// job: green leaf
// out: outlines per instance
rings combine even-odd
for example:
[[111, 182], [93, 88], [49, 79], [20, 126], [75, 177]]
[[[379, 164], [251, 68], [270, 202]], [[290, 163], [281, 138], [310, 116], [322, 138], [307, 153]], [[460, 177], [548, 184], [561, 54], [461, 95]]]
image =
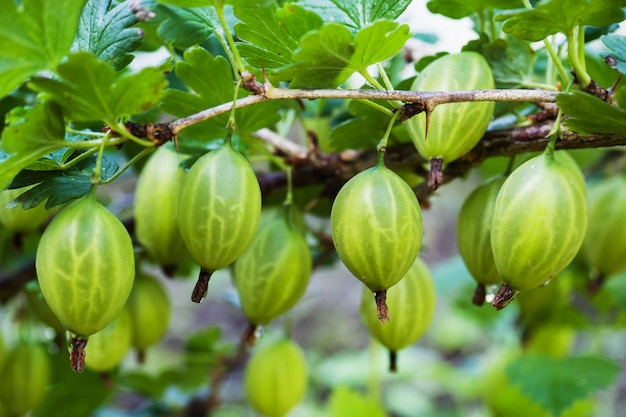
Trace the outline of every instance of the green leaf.
[[66, 145], [65, 136], [65, 128], [63, 118], [58, 106], [50, 103], [36, 105], [25, 114], [23, 120], [19, 120], [4, 129], [2, 133], [0, 160], [0, 190], [5, 188], [10, 181], [20, 171], [44, 156]]
[[69, 50], [76, 31], [81, 10], [86, 0], [60, 0], [56, 1], [40, 0], [23, 0], [20, 7], [12, 0], [0, 0], [0, 46], [0, 97], [4, 97], [29, 77], [42, 70], [54, 68]]
[[197, 7], [209, 6], [214, 4], [214, 0], [155, 0], [159, 3], [166, 4], [174, 6], [182, 7], [186, 7], [190, 8]]
[[323, 24], [323, 20], [313, 12], [306, 10], [296, 4], [288, 4], [280, 8], [273, 2], [265, 7], [258, 6], [254, 7], [235, 7], [233, 11], [236, 17], [240, 19], [242, 23], [237, 23], [234, 28], [238, 38], [246, 43], [238, 43], [238, 49], [241, 54], [249, 63], [257, 68], [279, 68], [293, 63], [292, 53], [298, 48], [300, 38], [309, 31], [320, 28]]
[[626, 36], [614, 34], [609, 35], [601, 36], [601, 40], [607, 48], [608, 48], [612, 51], [609, 53], [603, 53], [601, 54], [605, 59], [608, 55], [614, 58], [616, 62], [613, 66], [616, 69], [622, 74], [626, 74]]
[[350, 65], [357, 71], [366, 71], [369, 66], [383, 61], [392, 57], [400, 51], [406, 42], [411, 36], [408, 25], [400, 25], [396, 22], [390, 21], [379, 21], [361, 30], [356, 34], [354, 41], [355, 48], [354, 53], [350, 60]]
[[163, 5], [158, 5], [153, 9], [158, 16], [163, 16], [164, 18], [157, 31], [158, 36], [166, 43], [179, 48], [186, 49], [203, 42], [215, 31], [215, 27], [217, 20], [215, 9], [211, 7], [189, 8], [189, 9], [174, 7], [170, 7]]
[[362, 395], [346, 387], [338, 387], [333, 390], [329, 401], [330, 415], [333, 417], [350, 417], [354, 416], [365, 417], [385, 417], [388, 415], [377, 402]]
[[2, 134], [2, 146], [5, 152], [10, 153], [15, 153], [35, 151], [42, 148], [50, 146], [58, 148], [68, 145], [65, 141], [65, 126], [63, 116], [60, 107], [52, 103], [46, 103], [44, 104], [38, 104], [30, 109], [25, 115], [23, 120], [5, 128]]
[[513, 14], [499, 15], [496, 19], [505, 21], [502, 27], [504, 32], [512, 34], [518, 38], [530, 41], [539, 41], [552, 34], [561, 33], [566, 34], [571, 30], [580, 25], [601, 26], [606, 26], [623, 20], [625, 15], [622, 7], [626, 6], [626, 0], [547, 0], [538, 4], [534, 9], [522, 11]]
[[562, 93], [557, 96], [557, 104], [568, 117], [564, 121], [565, 126], [571, 130], [584, 135], [589, 135], [595, 133], [604, 133], [620, 135], [626, 135], [626, 112], [592, 95], [580, 91], [571, 93]]
[[[168, 89], [162, 103], [162, 109], [168, 113], [178, 117], [184, 117], [215, 106], [232, 101], [234, 92], [234, 82], [231, 68], [227, 60], [220, 56], [214, 57], [207, 51], [199, 46], [184, 53], [184, 61], [179, 61], [176, 65], [176, 74], [194, 93], [172, 89]], [[275, 101], [260, 104], [236, 110], [236, 128], [239, 134], [249, 132], [275, 124], [279, 119], [278, 109], [281, 104]], [[186, 137], [200, 138], [205, 140], [226, 136], [227, 129], [228, 114], [224, 114], [186, 128], [182, 133]], [[240, 97], [248, 95], [246, 91], [242, 91]]]
[[458, 19], [469, 16], [475, 13], [482, 13], [487, 10], [494, 9], [512, 9], [524, 6], [522, 0], [431, 0], [427, 3], [427, 7], [430, 12], [440, 14], [454, 19]]
[[539, 404], [553, 415], [558, 416], [573, 405], [577, 400], [585, 398], [597, 390], [605, 388], [615, 382], [619, 374], [620, 367], [612, 361], [598, 357], [581, 357], [555, 358], [539, 356], [526, 356], [516, 360], [509, 365], [506, 370], [512, 384], [520, 386], [522, 392], [534, 402]]
[[138, 28], [129, 28], [139, 21], [132, 11], [128, 2], [121, 3], [110, 11], [111, 0], [89, 0], [83, 9], [80, 20], [77, 34], [72, 47], [72, 52], [84, 51], [91, 52], [102, 60], [110, 63], [118, 70], [129, 64], [135, 56], [128, 53], [138, 48], [143, 38], [143, 31]]
[[495, 82], [498, 88], [517, 88], [523, 85], [526, 81], [530, 81], [531, 73], [536, 56], [532, 49], [528, 43], [517, 38], [510, 36], [505, 39], [498, 39], [493, 42], [483, 46], [481, 51], [491, 67]]
[[355, 31], [365, 27], [377, 20], [384, 19], [394, 20], [400, 16], [411, 2], [411, 0], [400, 0], [396, 1], [380, 0], [305, 0], [298, 2], [301, 6], [312, 10], [322, 17], [325, 22], [333, 22], [340, 23], [350, 28]]
[[48, 145], [43, 147], [11, 154], [7, 153], [0, 148], [0, 190], [3, 190], [19, 172], [44, 156], [58, 149], [58, 147], [54, 145]]
[[[19, 188], [34, 184], [39, 184], [19, 196], [15, 201], [21, 204], [25, 210], [34, 207], [46, 201], [46, 208], [51, 208], [68, 202], [89, 193], [92, 187], [92, 176], [98, 156], [94, 155], [66, 170], [48, 171], [32, 171], [27, 169], [20, 172], [10, 184], [9, 188]], [[118, 170], [119, 166], [103, 156], [101, 170], [101, 180], [107, 180]]]
[[301, 41], [301, 46], [294, 56], [297, 63], [282, 70], [277, 75], [282, 79], [291, 80], [290, 87], [295, 88], [333, 88], [343, 83], [355, 71], [348, 67], [350, 58], [354, 52], [351, 33], [345, 26], [334, 23], [330, 23], [315, 31], [304, 36]]
[[110, 125], [115, 124], [119, 119], [146, 111], [158, 103], [166, 84], [164, 76], [157, 68], [146, 68], [134, 74], [116, 74], [114, 69], [108, 64], [99, 60], [91, 53], [80, 52], [70, 55], [66, 61], [58, 66], [57, 72], [62, 79], [34, 78], [32, 84], [34, 88], [45, 93], [63, 108], [64, 114], [73, 121], [88, 121], [101, 120]]
[[290, 88], [334, 88], [346, 81], [355, 72], [365, 72], [369, 66], [389, 58], [398, 53], [410, 36], [408, 26], [389, 21], [382, 20], [375, 23], [361, 30], [353, 37], [351, 33], [345, 26], [334, 23], [327, 24], [319, 30], [311, 32], [303, 37], [301, 41], [301, 46], [294, 55], [296, 64], [287, 67], [277, 73], [282, 80], [291, 80]]

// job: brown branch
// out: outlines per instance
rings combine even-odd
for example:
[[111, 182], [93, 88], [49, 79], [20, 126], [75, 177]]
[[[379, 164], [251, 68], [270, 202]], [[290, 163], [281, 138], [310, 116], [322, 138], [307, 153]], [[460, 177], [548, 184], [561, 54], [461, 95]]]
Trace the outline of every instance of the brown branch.
[[[511, 156], [544, 150], [549, 140], [547, 136], [552, 127], [553, 121], [545, 121], [539, 124], [524, 127], [488, 132], [478, 145], [463, 157], [449, 164], [444, 168], [441, 185], [445, 184], [465, 175], [472, 167], [478, 166], [488, 158], [500, 156]], [[299, 160], [292, 173], [293, 186], [297, 188], [317, 184], [326, 184], [326, 195], [332, 198], [345, 182], [361, 171], [374, 165], [377, 157], [376, 151], [372, 149], [367, 151], [323, 155], [319, 154], [312, 160]], [[565, 130], [562, 139], [556, 142], [556, 149], [602, 148], [626, 145], [626, 137], [609, 134], [597, 134], [584, 136]], [[390, 169], [400, 169], [409, 168], [424, 177], [427, 172], [422, 168], [427, 161], [418, 154], [413, 144], [409, 143], [393, 146], [387, 149], [385, 160]], [[286, 185], [286, 176], [283, 172], [260, 173], [258, 177], [264, 196], [270, 195], [275, 192], [283, 192]], [[427, 207], [429, 198], [433, 191], [429, 189], [426, 182], [417, 186], [414, 190], [422, 205]]]

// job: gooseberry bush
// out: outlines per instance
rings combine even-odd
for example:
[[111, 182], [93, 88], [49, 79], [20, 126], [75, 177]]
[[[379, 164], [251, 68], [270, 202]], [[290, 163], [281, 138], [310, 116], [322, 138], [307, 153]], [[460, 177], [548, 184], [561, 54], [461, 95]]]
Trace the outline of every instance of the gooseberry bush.
[[[366, 416], [621, 416], [626, 400], [626, 183], [624, 171], [626, 136], [626, 38], [619, 26], [626, 16], [626, 0], [256, 0], [0, 0], [0, 405], [0, 417], [35, 416]], [[452, 34], [458, 47], [441, 41]]]

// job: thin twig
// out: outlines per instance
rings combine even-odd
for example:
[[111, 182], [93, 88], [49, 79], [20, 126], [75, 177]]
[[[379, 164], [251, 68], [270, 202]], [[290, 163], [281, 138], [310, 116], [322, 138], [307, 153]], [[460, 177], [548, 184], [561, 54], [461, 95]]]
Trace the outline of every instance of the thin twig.
[[[416, 103], [421, 105], [420, 107], [431, 111], [438, 105], [449, 103], [486, 101], [523, 102], [535, 103], [555, 102], [558, 92], [546, 90], [505, 89], [501, 90], [468, 90], [445, 92], [425, 92], [398, 90], [394, 91], [382, 90], [352, 90], [330, 89], [315, 89], [309, 90], [276, 88], [267, 82], [263, 87], [263, 94], [252, 95], [239, 99], [235, 103], [236, 108], [241, 108], [271, 100], [304, 99], [336, 98], [341, 99], [396, 100], [408, 103]], [[226, 113], [232, 109], [233, 103], [229, 102], [171, 122], [169, 127], [173, 135], [177, 135], [181, 130], [192, 125]]]
[[306, 158], [309, 150], [305, 147], [285, 138], [269, 129], [265, 128], [252, 133], [253, 136], [271, 145], [282, 152], [286, 155], [292, 157], [302, 159]]

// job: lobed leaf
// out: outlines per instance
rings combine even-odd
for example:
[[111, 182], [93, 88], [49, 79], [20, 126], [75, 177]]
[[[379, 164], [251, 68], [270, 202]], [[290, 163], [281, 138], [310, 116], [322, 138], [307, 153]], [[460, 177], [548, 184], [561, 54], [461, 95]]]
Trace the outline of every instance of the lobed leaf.
[[14, 176], [23, 169], [48, 154], [68, 144], [64, 139], [65, 131], [63, 116], [58, 106], [51, 103], [37, 104], [25, 114], [23, 120], [19, 120], [5, 128], [2, 133], [0, 157], [0, 190], [5, 188]]
[[376, 22], [353, 35], [345, 26], [335, 23], [326, 24], [319, 30], [310, 32], [302, 38], [300, 47], [293, 56], [296, 63], [281, 70], [276, 74], [280, 79], [291, 80], [290, 87], [295, 88], [334, 88], [346, 81], [355, 72], [365, 73], [368, 67], [389, 58], [398, 53], [404, 44], [410, 37], [408, 26], [389, 21], [384, 20]]
[[300, 49], [293, 55], [297, 63], [278, 72], [280, 79], [291, 80], [290, 87], [295, 88], [331, 88], [342, 84], [354, 72], [352, 68], [349, 68], [350, 58], [354, 52], [354, 46], [352, 42], [352, 34], [345, 26], [334, 23], [324, 25], [320, 30], [307, 34], [302, 38]]
[[175, 6], [182, 7], [190, 7], [188, 8], [196, 7], [200, 7], [209, 6], [214, 4], [214, 0], [155, 0], [159, 3]]
[[317, 13], [326, 22], [332, 22], [339, 23], [348, 27], [353, 31], [357, 31], [380, 19], [394, 20], [400, 16], [412, 1], [410, 0], [400, 0], [396, 1], [378, 0], [305, 0], [298, 2], [301, 6], [309, 9]]
[[117, 71], [130, 63], [134, 57], [129, 52], [138, 48], [143, 38], [143, 31], [138, 28], [130, 28], [139, 21], [129, 6], [129, 2], [121, 3], [109, 11], [111, 0], [88, 0], [82, 12], [79, 23], [77, 35], [72, 46], [72, 52], [85, 51], [90, 52], [104, 61], [111, 63]]
[[251, 7], [238, 6], [233, 9], [234, 14], [242, 21], [234, 26], [237, 37], [244, 42], [238, 45], [238, 49], [244, 58], [252, 65], [258, 68], [278, 68], [294, 63], [292, 55], [297, 48], [301, 37], [311, 30], [319, 29], [323, 23], [322, 19], [314, 13], [306, 10], [296, 4], [288, 4], [280, 8], [273, 2], [264, 7], [258, 5]]
[[147, 111], [158, 103], [166, 84], [164, 76], [159, 69], [152, 67], [146, 68], [134, 74], [116, 74], [114, 68], [87, 52], [79, 52], [70, 55], [67, 60], [56, 68], [61, 79], [43, 78], [39, 77], [32, 80], [32, 86], [36, 89], [47, 94], [49, 98], [61, 106], [65, 115], [73, 121], [86, 121], [101, 120], [108, 124], [115, 124], [119, 119]]
[[505, 20], [502, 28], [504, 32], [509, 33], [521, 39], [529, 41], [539, 41], [552, 34], [561, 33], [566, 34], [579, 25], [606, 26], [623, 20], [625, 16], [622, 7], [626, 6], [626, 0], [545, 0], [537, 5], [534, 9], [498, 16], [497, 20]]
[[210, 7], [184, 8], [161, 5], [157, 5], [154, 9], [157, 16], [165, 16], [160, 23], [157, 32], [158, 36], [166, 43], [176, 47], [186, 49], [203, 42], [215, 31], [216, 22], [218, 22], [214, 8]]
[[471, 15], [475, 13], [482, 13], [487, 10], [494, 9], [503, 9], [501, 10], [523, 7], [523, 3], [522, 0], [430, 0], [427, 4], [427, 9], [433, 13], [437, 13], [454, 19], [460, 19]]
[[[18, 188], [33, 184], [38, 184], [19, 196], [14, 202], [21, 204], [25, 210], [34, 207], [46, 201], [45, 208], [51, 208], [63, 204], [89, 193], [92, 187], [92, 176], [96, 163], [97, 155], [82, 161], [66, 170], [48, 171], [40, 171], [22, 170], [13, 180], [8, 188]], [[103, 157], [101, 168], [101, 180], [108, 180], [119, 168], [117, 164]]]
[[619, 375], [620, 367], [612, 361], [598, 357], [579, 357], [557, 358], [538, 356], [526, 356], [518, 359], [511, 363], [506, 370], [512, 384], [520, 386], [522, 392], [534, 402], [539, 404], [554, 416], [560, 416], [562, 412], [571, 407], [577, 400], [585, 398], [595, 391], [606, 387], [613, 383]]
[[5, 96], [29, 77], [38, 72], [45, 69], [53, 69], [69, 50], [77, 28], [80, 12], [86, 0], [60, 0], [56, 1], [40, 0], [23, 0], [20, 7], [12, 0], [0, 0], [0, 46], [0, 97]]

